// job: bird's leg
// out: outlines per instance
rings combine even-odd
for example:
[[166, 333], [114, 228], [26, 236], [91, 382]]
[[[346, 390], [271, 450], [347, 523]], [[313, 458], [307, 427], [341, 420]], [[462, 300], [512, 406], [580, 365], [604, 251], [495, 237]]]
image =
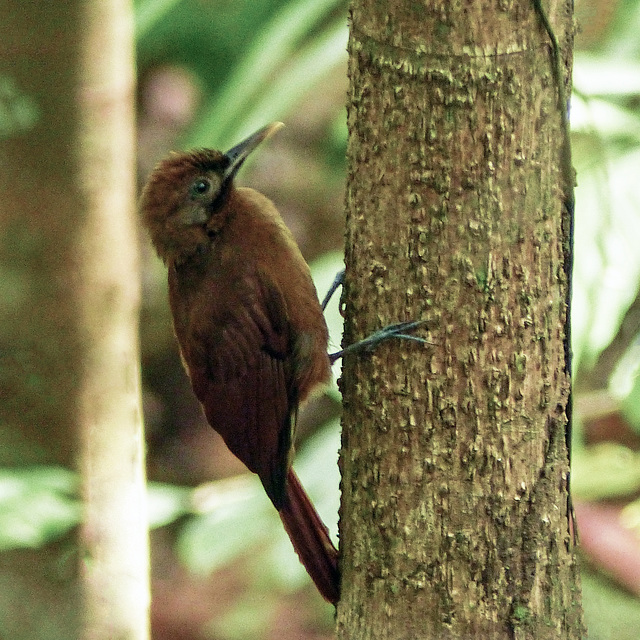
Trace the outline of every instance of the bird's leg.
[[[429, 341], [419, 337], [411, 335], [405, 332], [411, 331], [424, 323], [424, 321], [414, 321], [391, 324], [385, 327], [365, 338], [336, 352], [328, 355], [332, 364], [339, 359], [348, 353], [352, 353], [364, 350], [370, 350], [380, 343], [391, 338], [395, 338], [411, 340], [425, 344], [430, 344]], [[324, 311], [336, 290], [344, 284], [345, 269], [337, 273], [332, 284], [324, 298], [321, 304], [322, 310]]]
[[324, 312], [328, 304], [338, 287], [343, 285], [344, 281], [345, 270], [343, 268], [336, 276], [332, 284], [324, 298], [321, 304], [322, 311]]
[[419, 321], [403, 322], [389, 325], [377, 331], [363, 339], [329, 355], [330, 360], [332, 364], [347, 354], [362, 351], [367, 351], [372, 349], [380, 343], [386, 340], [393, 338], [412, 340], [424, 344], [433, 344], [423, 338], [411, 335], [408, 332], [424, 324], [425, 320], [417, 320]]

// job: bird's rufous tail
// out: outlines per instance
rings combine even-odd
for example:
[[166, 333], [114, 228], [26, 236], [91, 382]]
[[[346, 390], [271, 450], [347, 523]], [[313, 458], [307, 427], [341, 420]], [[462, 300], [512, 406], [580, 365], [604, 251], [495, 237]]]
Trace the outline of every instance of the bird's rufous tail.
[[323, 597], [332, 604], [336, 604], [339, 600], [340, 578], [338, 567], [338, 552], [331, 540], [327, 529], [302, 486], [295, 472], [290, 467], [287, 478], [285, 497], [279, 513], [285, 529], [301, 562], [304, 566]]

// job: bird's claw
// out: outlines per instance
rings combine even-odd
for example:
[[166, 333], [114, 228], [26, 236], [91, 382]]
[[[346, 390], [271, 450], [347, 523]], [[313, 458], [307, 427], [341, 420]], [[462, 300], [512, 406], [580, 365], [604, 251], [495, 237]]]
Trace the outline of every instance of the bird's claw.
[[419, 321], [402, 322], [389, 325], [377, 331], [363, 339], [340, 350], [340, 351], [328, 355], [332, 364], [346, 354], [361, 351], [369, 351], [380, 343], [388, 339], [394, 338], [410, 340], [424, 344], [431, 344], [429, 341], [423, 338], [405, 333], [425, 324], [426, 320], [417, 320]]

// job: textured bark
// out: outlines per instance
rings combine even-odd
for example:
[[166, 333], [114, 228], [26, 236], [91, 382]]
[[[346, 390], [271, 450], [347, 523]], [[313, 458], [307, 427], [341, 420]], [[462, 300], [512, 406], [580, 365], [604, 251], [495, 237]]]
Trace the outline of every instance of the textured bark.
[[[548, 37], [531, 2], [378, 2], [354, 1], [351, 8], [346, 280], [346, 340], [347, 344], [391, 322], [424, 319], [428, 346], [399, 340], [380, 345], [372, 354], [346, 357], [343, 370], [343, 499], [340, 529], [343, 577], [337, 638], [580, 638], [582, 634], [579, 576], [568, 526], [565, 427], [570, 384], [565, 368], [567, 224], [563, 225], [562, 123]], [[546, 7], [565, 59], [570, 60], [572, 27], [569, 3]]]
[[142, 638], [147, 635], [148, 585], [143, 453], [137, 343], [137, 316], [139, 292], [135, 217], [133, 20], [127, 0], [98, 0], [55, 3], [37, 0], [19, 8], [5, 2], [0, 12], [0, 57], [7, 63], [0, 82], [10, 84], [23, 103], [12, 108], [13, 120], [3, 121], [0, 160], [0, 228], [4, 237], [0, 273], [6, 295], [2, 296], [0, 329], [3, 436], [20, 445], [11, 448], [11, 464], [54, 463], [80, 467], [86, 510], [81, 537], [81, 581], [71, 567], [69, 551], [56, 548], [1, 554], [2, 632], [11, 638]]

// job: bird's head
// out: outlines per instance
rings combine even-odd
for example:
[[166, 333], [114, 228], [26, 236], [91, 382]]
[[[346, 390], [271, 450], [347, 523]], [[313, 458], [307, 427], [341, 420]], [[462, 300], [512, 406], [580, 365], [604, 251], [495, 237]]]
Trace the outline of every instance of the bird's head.
[[280, 121], [262, 128], [225, 153], [214, 150], [205, 149], [188, 152], [172, 153], [158, 164], [149, 179], [143, 191], [140, 202], [140, 209], [143, 221], [148, 230], [157, 253], [167, 263], [184, 261], [210, 243], [210, 239], [218, 233], [225, 224], [228, 213], [225, 204], [233, 185], [233, 179], [247, 157], [258, 145], [284, 126]]

